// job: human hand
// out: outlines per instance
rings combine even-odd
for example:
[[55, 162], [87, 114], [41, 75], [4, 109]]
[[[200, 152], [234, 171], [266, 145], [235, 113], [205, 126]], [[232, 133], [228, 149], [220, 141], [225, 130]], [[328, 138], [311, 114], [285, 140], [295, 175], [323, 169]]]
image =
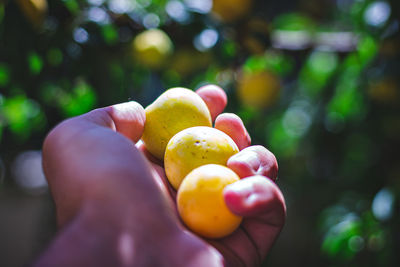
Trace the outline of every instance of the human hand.
[[[141, 265], [205, 266], [238, 265], [251, 266], [260, 264], [283, 226], [285, 215], [285, 206], [282, 194], [273, 182], [264, 176], [276, 177], [277, 167], [275, 157], [267, 150], [261, 146], [247, 147], [229, 160], [228, 166], [236, 171], [244, 179], [226, 188], [224, 197], [228, 206], [233, 212], [246, 217], [241, 226], [234, 234], [219, 240], [203, 240], [186, 230], [179, 220], [174, 202], [175, 193], [169, 186], [161, 165], [146, 160], [133, 144], [140, 139], [145, 121], [144, 109], [135, 101], [92, 111], [87, 114], [65, 121], [54, 129], [46, 139], [43, 151], [44, 169], [56, 204], [58, 221], [63, 230], [37, 264], [42, 265], [71, 265], [78, 266]], [[220, 114], [216, 120], [216, 127], [232, 137], [241, 149], [249, 145], [249, 137], [240, 119], [232, 114]], [[210, 87], [198, 91], [199, 95], [206, 101], [214, 118], [222, 111], [226, 103], [226, 96], [221, 90]], [[139, 144], [140, 150], [146, 154], [144, 146]]]
[[[238, 182], [228, 186], [224, 191], [225, 202], [233, 213], [245, 217], [239, 229], [229, 236], [218, 240], [206, 240], [223, 254], [225, 261], [235, 266], [256, 266], [260, 264], [275, 241], [284, 223], [286, 215], [285, 201], [281, 192], [274, 182], [277, 178], [278, 168], [275, 156], [263, 146], [250, 146], [251, 141], [247, 131], [242, 121], [237, 115], [229, 113], [221, 113], [227, 104], [226, 96], [223, 90], [216, 86], [208, 85], [196, 91], [206, 103], [211, 112], [213, 121], [215, 120], [215, 127], [229, 135], [235, 142], [241, 151], [228, 160], [227, 166], [236, 172], [242, 179]], [[169, 183], [162, 167], [162, 163], [153, 157], [146, 150], [141, 141], [137, 146], [148, 158], [157, 172], [159, 178], [168, 189], [172, 200], [176, 199], [176, 192]]]

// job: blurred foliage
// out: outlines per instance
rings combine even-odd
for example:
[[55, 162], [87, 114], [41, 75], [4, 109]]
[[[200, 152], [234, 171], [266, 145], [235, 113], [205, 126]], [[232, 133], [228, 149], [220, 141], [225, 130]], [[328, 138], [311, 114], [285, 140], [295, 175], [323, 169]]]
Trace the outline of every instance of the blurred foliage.
[[[225, 89], [230, 100], [227, 110], [239, 114], [247, 126], [255, 144], [263, 144], [276, 154], [280, 165], [280, 185], [288, 201], [288, 228], [291, 224], [291, 212], [294, 208], [308, 215], [307, 222], [315, 231], [308, 233], [319, 251], [312, 251], [313, 258], [306, 261], [309, 266], [399, 266], [400, 262], [396, 252], [400, 247], [399, 225], [400, 161], [397, 155], [400, 144], [400, 70], [399, 1], [374, 0], [298, 1], [178, 0], [21, 0], [0, 2], [0, 157], [8, 162], [25, 149], [39, 149], [44, 136], [55, 124], [65, 118], [81, 114], [94, 108], [134, 99], [146, 106], [168, 87], [182, 86], [194, 89], [206, 83], [216, 83]], [[301, 249], [301, 241], [294, 241], [291, 250]]]

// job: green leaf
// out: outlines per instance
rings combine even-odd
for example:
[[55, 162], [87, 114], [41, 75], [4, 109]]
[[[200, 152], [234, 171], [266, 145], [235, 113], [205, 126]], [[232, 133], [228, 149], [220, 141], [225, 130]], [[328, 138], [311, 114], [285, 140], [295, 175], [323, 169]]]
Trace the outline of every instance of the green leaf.
[[118, 34], [117, 30], [113, 25], [109, 24], [102, 26], [102, 34], [104, 39], [106, 43], [110, 45], [116, 43], [118, 40]]
[[41, 57], [35, 52], [31, 52], [28, 57], [28, 62], [31, 73], [36, 75], [40, 73], [42, 69], [43, 65], [43, 61]]
[[299, 82], [304, 87], [306, 92], [311, 96], [317, 96], [325, 87], [330, 79], [333, 75], [337, 69], [339, 60], [337, 54], [333, 52], [317, 51], [313, 51], [310, 55], [307, 60], [300, 73]]
[[379, 48], [378, 44], [372, 36], [367, 35], [362, 37], [358, 45], [358, 46], [357, 50], [360, 61], [360, 63], [364, 66], [366, 65], [374, 59], [377, 53]]
[[61, 103], [61, 108], [65, 116], [70, 117], [79, 115], [89, 111], [94, 108], [96, 101], [96, 95], [94, 91], [90, 85], [83, 80], [79, 80], [73, 90], [72, 93], [67, 95]]
[[47, 59], [50, 65], [55, 66], [57, 66], [61, 64], [63, 60], [63, 54], [61, 50], [57, 48], [52, 48], [47, 51]]
[[313, 20], [306, 16], [299, 13], [290, 13], [282, 15], [281, 15], [276, 18], [273, 22], [273, 24], [274, 28], [279, 30], [296, 31], [306, 30], [309, 31], [314, 30], [315, 26], [315, 24]]
[[360, 237], [362, 231], [361, 230], [362, 225], [360, 221], [356, 217], [350, 216], [332, 227], [327, 233], [324, 238], [321, 248], [322, 252], [330, 257], [334, 258], [338, 258], [340, 260], [347, 260], [352, 258], [359, 251], [353, 247], [357, 245], [351, 243], [354, 243], [354, 237]]
[[244, 72], [251, 73], [255, 73], [266, 69], [268, 64], [267, 59], [266, 57], [262, 56], [252, 56], [248, 58], [244, 64], [243, 67]]
[[67, 8], [72, 14], [76, 14], [80, 9], [80, 7], [78, 1], [74, 0], [63, 0], [64, 3]]
[[222, 53], [229, 58], [233, 58], [237, 53], [238, 47], [237, 49], [237, 44], [233, 41], [227, 41], [223, 43], [222, 48]]
[[293, 59], [290, 57], [279, 51], [274, 51], [270, 50], [272, 51], [267, 51], [264, 56], [265, 56], [266, 60], [266, 68], [282, 76], [289, 74], [292, 70], [294, 66]]
[[10, 71], [7, 65], [3, 63], [0, 63], [0, 87], [4, 87], [8, 85], [10, 80]]
[[283, 118], [279, 118], [274, 121], [270, 122], [268, 126], [268, 132], [269, 134], [266, 143], [271, 147], [271, 151], [275, 152], [277, 156], [286, 157], [286, 158], [292, 156], [296, 153], [299, 143], [299, 138], [296, 136], [290, 135], [285, 129], [282, 122]]
[[26, 139], [31, 134], [32, 130], [35, 130], [44, 119], [44, 115], [42, 112], [38, 103], [31, 99], [27, 99], [25, 95], [18, 95], [13, 97], [12, 97], [5, 100], [1, 110], [8, 126], [12, 132], [16, 134], [20, 139]]

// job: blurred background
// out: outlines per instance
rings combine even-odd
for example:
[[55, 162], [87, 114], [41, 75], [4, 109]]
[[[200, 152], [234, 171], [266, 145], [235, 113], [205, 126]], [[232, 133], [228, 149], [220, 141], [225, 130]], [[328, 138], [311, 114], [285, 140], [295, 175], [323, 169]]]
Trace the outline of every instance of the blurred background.
[[215, 83], [224, 88], [230, 98], [227, 111], [237, 113], [244, 121], [255, 143], [265, 145], [277, 156], [280, 169], [278, 183], [286, 197], [288, 214], [287, 222], [278, 241], [263, 266], [400, 266], [400, 201], [400, 82], [400, 46], [399, 21], [400, 1], [393, 0], [95, 0], [0, 0], [0, 266], [20, 266], [30, 263], [47, 245], [55, 233], [54, 207], [41, 168], [41, 145], [46, 133], [63, 119], [84, 113], [94, 108], [135, 99], [145, 107], [168, 87], [182, 86], [194, 89], [208, 83]]

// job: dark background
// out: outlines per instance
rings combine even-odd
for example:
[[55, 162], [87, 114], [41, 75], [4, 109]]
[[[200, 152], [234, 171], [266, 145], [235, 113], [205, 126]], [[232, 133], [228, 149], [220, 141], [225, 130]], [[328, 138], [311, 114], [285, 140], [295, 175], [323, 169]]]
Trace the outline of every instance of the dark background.
[[[230, 98], [227, 111], [237, 113], [244, 121], [255, 143], [265, 145], [277, 156], [280, 169], [278, 183], [287, 201], [287, 222], [279, 239], [265, 262], [265, 266], [400, 266], [399, 198], [400, 194], [400, 97], [399, 78], [400, 72], [399, 1], [349, 0], [282, 0], [278, 1], [246, 0], [215, 0], [211, 9], [212, 1], [187, 0], [34, 0], [4, 1], [0, 2], [0, 266], [21, 266], [30, 262], [44, 249], [56, 232], [54, 209], [40, 166], [42, 140], [48, 131], [63, 119], [84, 113], [94, 108], [135, 99], [145, 107], [167, 88], [179, 86], [195, 89], [206, 83], [215, 83], [224, 88]], [[156, 43], [160, 37], [160, 50], [141, 52], [134, 48], [135, 37], [151, 28], [160, 28], [168, 37], [159, 32], [149, 43]]]

